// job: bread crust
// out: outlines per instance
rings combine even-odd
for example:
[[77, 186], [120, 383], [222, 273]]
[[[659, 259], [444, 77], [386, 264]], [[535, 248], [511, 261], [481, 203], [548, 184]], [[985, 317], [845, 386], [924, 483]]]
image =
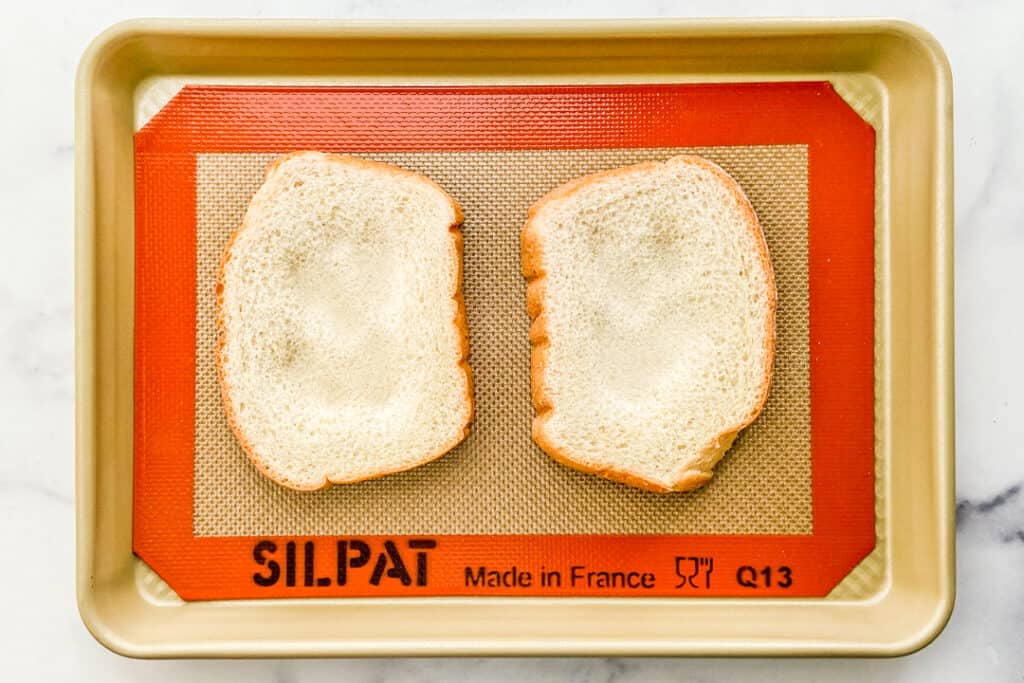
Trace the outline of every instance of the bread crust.
[[467, 415], [459, 435], [440, 449], [412, 463], [394, 468], [384, 468], [372, 473], [350, 478], [332, 479], [326, 476], [322, 481], [312, 485], [295, 481], [270, 467], [241, 428], [231, 400], [231, 390], [224, 371], [225, 358], [226, 329], [223, 311], [223, 296], [226, 267], [231, 258], [233, 247], [240, 234], [248, 228], [249, 213], [253, 208], [253, 202], [249, 205], [241, 224], [227, 242], [219, 265], [216, 288], [216, 323], [217, 327], [216, 366], [222, 401], [228, 422], [239, 444], [257, 470], [270, 479], [287, 488], [302, 491], [322, 490], [336, 484], [356, 483], [415, 468], [437, 459], [446, 454], [466, 438], [474, 413], [471, 370], [468, 362], [469, 348], [468, 326], [462, 286], [463, 276], [463, 240], [461, 231], [464, 215], [460, 206], [438, 183], [423, 175], [392, 165], [355, 157], [307, 150], [294, 152], [277, 157], [268, 165], [264, 178], [265, 183], [283, 162], [308, 154], [326, 158], [329, 162], [361, 167], [390, 175], [410, 177], [430, 185], [444, 196], [453, 208], [454, 219], [448, 230], [454, 247], [456, 275], [452, 297], [456, 304], [456, 312], [453, 322], [459, 334], [461, 355], [458, 363], [466, 377], [466, 393], [464, 399]]
[[[712, 478], [713, 468], [732, 444], [739, 432], [753, 422], [761, 412], [767, 400], [772, 378], [775, 349], [775, 320], [777, 296], [772, 266], [763, 232], [752, 206], [738, 183], [719, 166], [701, 157], [693, 155], [679, 155], [662, 162], [650, 161], [592, 174], [575, 179], [548, 192], [530, 208], [521, 235], [521, 262], [523, 274], [527, 281], [527, 310], [532, 320], [530, 328], [531, 354], [531, 393], [536, 414], [532, 423], [532, 437], [540, 448], [557, 461], [574, 469], [648, 491], [663, 493], [689, 491], [701, 487]], [[545, 427], [554, 409], [547, 392], [544, 379], [549, 342], [545, 309], [545, 286], [546, 274], [543, 261], [543, 241], [536, 229], [536, 219], [549, 204], [569, 196], [588, 185], [597, 181], [629, 175], [641, 171], [652, 171], [671, 163], [685, 163], [700, 167], [716, 176], [733, 196], [743, 213], [747, 229], [754, 238], [761, 264], [767, 280], [768, 310], [765, 320], [764, 368], [758, 398], [751, 410], [736, 424], [722, 431], [701, 449], [699, 458], [678, 474], [668, 486], [625, 468], [595, 465], [583, 461], [552, 440]]]

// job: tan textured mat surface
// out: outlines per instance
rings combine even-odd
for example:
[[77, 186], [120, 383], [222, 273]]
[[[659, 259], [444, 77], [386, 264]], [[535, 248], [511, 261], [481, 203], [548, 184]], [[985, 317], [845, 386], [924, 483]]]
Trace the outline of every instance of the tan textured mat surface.
[[[368, 155], [433, 177], [459, 201], [465, 212], [465, 290], [474, 378], [476, 416], [466, 441], [440, 460], [409, 472], [314, 493], [295, 492], [276, 485], [258, 473], [239, 448], [224, 417], [215, 370], [214, 284], [221, 254], [274, 154], [199, 154], [197, 161], [197, 282], [195, 472], [193, 528], [197, 536], [363, 534], [808, 534], [812, 532], [807, 261], [807, 149], [802, 145], [685, 149], [643, 149], [409, 153]], [[530, 439], [529, 348], [524, 282], [519, 271], [519, 232], [529, 206], [549, 189], [580, 175], [649, 159], [662, 159], [683, 152], [700, 154], [724, 167], [739, 181], [762, 221], [773, 262], [779, 295], [777, 355], [772, 391], [762, 416], [743, 433], [720, 464], [710, 485], [693, 493], [665, 495], [644, 492], [570, 470], [547, 457]]]

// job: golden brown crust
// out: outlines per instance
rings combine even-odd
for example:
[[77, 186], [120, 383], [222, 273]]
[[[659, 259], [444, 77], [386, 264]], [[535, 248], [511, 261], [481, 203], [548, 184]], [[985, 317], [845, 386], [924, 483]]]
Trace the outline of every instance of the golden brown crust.
[[532, 430], [533, 437], [538, 446], [556, 461], [573, 469], [589, 474], [593, 474], [609, 480], [656, 493], [680, 492], [696, 489], [711, 479], [711, 473], [703, 470], [688, 470], [678, 480], [673, 488], [666, 487], [662, 484], [642, 477], [630, 471], [609, 466], [593, 466], [575, 459], [564, 450], [552, 443], [544, 432], [542, 416], [538, 415], [534, 420]]
[[[550, 191], [531, 207], [521, 235], [521, 258], [523, 275], [527, 280], [527, 310], [532, 320], [530, 329], [531, 351], [531, 391], [536, 414], [532, 426], [533, 438], [540, 448], [557, 461], [574, 469], [645, 490], [662, 493], [689, 491], [700, 487], [712, 478], [712, 469], [732, 444], [739, 432], [754, 421], [766, 403], [771, 383], [775, 349], [775, 314], [777, 306], [777, 295], [772, 267], [764, 235], [752, 206], [736, 181], [717, 165], [701, 157], [690, 155], [680, 155], [661, 162], [650, 161], [580, 177]], [[767, 279], [768, 311], [765, 322], [764, 375], [758, 400], [750, 412], [739, 423], [725, 430], [710, 441], [701, 451], [701, 458], [677, 476], [670, 487], [627, 470], [582, 462], [552, 441], [544, 429], [553, 409], [544, 381], [549, 342], [545, 313], [545, 272], [543, 264], [543, 242], [536, 232], [534, 220], [549, 203], [569, 196], [581, 188], [596, 181], [645, 170], [653, 170], [669, 162], [684, 162], [703, 168], [718, 177], [732, 194], [744, 214], [746, 225], [758, 248], [760, 261]]]
[[351, 478], [331, 479], [325, 476], [322, 482], [312, 485], [293, 481], [286, 476], [271, 469], [244, 433], [237, 419], [230, 396], [230, 389], [224, 372], [224, 352], [226, 332], [223, 311], [223, 293], [226, 266], [231, 257], [232, 249], [239, 235], [247, 228], [249, 211], [254, 207], [251, 202], [239, 228], [230, 236], [219, 265], [216, 289], [216, 323], [217, 327], [216, 366], [223, 404], [228, 422], [239, 444], [255, 467], [265, 476], [283, 486], [300, 491], [313, 491], [327, 488], [334, 484], [356, 483], [415, 468], [443, 456], [466, 438], [474, 411], [472, 396], [472, 374], [468, 363], [469, 345], [468, 327], [462, 285], [463, 243], [461, 229], [464, 217], [461, 207], [438, 183], [423, 175], [384, 163], [344, 155], [307, 151], [296, 151], [276, 158], [267, 167], [264, 182], [287, 160], [306, 154], [322, 155], [330, 161], [372, 169], [379, 172], [410, 177], [429, 184], [447, 198], [453, 209], [454, 219], [449, 229], [454, 247], [456, 274], [452, 297], [456, 304], [454, 324], [461, 338], [459, 367], [465, 372], [467, 416], [460, 434], [436, 452], [429, 454], [413, 463]]

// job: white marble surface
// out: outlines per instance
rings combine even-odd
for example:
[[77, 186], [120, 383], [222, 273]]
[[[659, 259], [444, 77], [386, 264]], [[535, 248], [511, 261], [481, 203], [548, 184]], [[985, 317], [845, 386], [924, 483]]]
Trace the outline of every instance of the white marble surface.
[[[1024, 174], [1024, 89], [1018, 79], [1024, 62], [1024, 5], [1016, 0], [851, 0], [833, 3], [776, 0], [754, 4], [729, 1], [609, 0], [589, 3], [560, 0], [391, 2], [364, 0], [221, 2], [216, 0], [79, 2], [34, 0], [5, 8], [0, 23], [0, 146], [7, 162], [0, 166], [0, 211], [3, 241], [0, 259], [0, 531], [6, 552], [0, 563], [0, 652], [6, 680], [153, 681], [438, 681], [461, 680], [699, 681], [1024, 680], [1024, 421], [1019, 417], [1024, 408], [1024, 320], [1020, 298], [1024, 283], [1024, 196], [1018, 187]], [[917, 655], [893, 660], [673, 660], [569, 659], [527, 660], [196, 661], [138, 662], [115, 656], [93, 641], [79, 620], [74, 599], [72, 281], [73, 76], [77, 59], [90, 38], [111, 22], [132, 16], [507, 17], [706, 16], [731, 15], [893, 15], [911, 19], [933, 32], [947, 49], [955, 79], [956, 166], [958, 537], [958, 598], [952, 621], [936, 642]]]

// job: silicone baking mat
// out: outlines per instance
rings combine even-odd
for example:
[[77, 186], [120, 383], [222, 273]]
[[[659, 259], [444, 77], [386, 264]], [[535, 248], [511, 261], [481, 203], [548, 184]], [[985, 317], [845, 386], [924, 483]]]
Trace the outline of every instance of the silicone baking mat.
[[[136, 448], [134, 549], [185, 598], [267, 597], [289, 595], [823, 595], [873, 548], [873, 131], [823, 83], [559, 88], [297, 88], [187, 87], [136, 135]], [[447, 189], [465, 209], [465, 289], [477, 413], [467, 440], [443, 459], [409, 472], [310, 494], [283, 489], [258, 474], [238, 447], [225, 421], [214, 369], [214, 279], [224, 246], [273, 157], [299, 148], [359, 154], [425, 173]], [[550, 188], [585, 173], [686, 152], [699, 154], [721, 165], [739, 181], [762, 221], [776, 274], [779, 299], [776, 369], [767, 408], [719, 464], [711, 484], [693, 493], [667, 495], [644, 492], [569, 470], [542, 453], [530, 440], [529, 351], [524, 283], [519, 273], [519, 232], [529, 206]]]

